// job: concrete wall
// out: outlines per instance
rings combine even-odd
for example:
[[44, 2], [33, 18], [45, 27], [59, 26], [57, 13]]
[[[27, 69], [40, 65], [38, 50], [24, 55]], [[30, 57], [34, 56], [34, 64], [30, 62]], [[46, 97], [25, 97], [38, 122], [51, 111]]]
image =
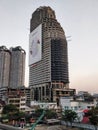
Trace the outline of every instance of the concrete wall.
[[24, 130], [21, 128], [19, 128], [7, 125], [3, 124], [0, 123], [0, 128], [6, 130]]
[[[96, 126], [88, 124], [76, 123], [72, 123], [72, 127], [81, 128], [82, 128], [90, 130], [98, 130], [98, 126]], [[71, 126], [70, 122], [61, 121], [61, 124], [64, 125]]]

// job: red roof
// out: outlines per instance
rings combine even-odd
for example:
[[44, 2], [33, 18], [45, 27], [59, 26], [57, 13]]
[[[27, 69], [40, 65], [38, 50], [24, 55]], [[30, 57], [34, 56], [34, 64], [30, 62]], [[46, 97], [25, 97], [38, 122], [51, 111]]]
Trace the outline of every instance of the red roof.
[[88, 109], [84, 109], [83, 112], [86, 113], [90, 110]]
[[89, 118], [87, 117], [83, 117], [82, 123], [88, 123], [89, 122]]

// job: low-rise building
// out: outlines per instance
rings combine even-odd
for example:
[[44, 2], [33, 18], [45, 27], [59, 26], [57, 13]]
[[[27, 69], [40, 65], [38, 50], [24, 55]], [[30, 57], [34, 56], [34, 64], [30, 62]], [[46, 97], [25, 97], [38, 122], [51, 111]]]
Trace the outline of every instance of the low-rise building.
[[2, 112], [4, 105], [5, 107], [5, 102], [1, 100], [0, 101], [0, 118], [1, 116]]
[[91, 108], [96, 106], [96, 104], [95, 100], [91, 101], [77, 100], [75, 100], [71, 97], [61, 97], [60, 100], [60, 104], [62, 108], [62, 110], [65, 110], [70, 109], [76, 111], [78, 111], [86, 109], [91, 109]]
[[43, 109], [49, 109], [54, 111], [57, 112], [58, 116], [62, 115], [61, 114], [61, 107], [56, 104], [58, 103], [54, 102], [40, 102], [32, 101], [31, 103], [31, 107], [34, 109], [40, 108]]
[[42, 102], [32, 101], [31, 103], [31, 107], [36, 107], [37, 106], [42, 109], [56, 109], [57, 107], [57, 103], [55, 102]]
[[19, 90], [15, 90], [17, 91], [9, 91], [8, 94], [8, 104], [12, 104], [16, 106], [20, 111], [24, 111], [25, 113], [26, 103], [26, 97], [24, 93]]
[[62, 110], [62, 111], [67, 110], [71, 110], [75, 111], [78, 115], [79, 121], [82, 121], [84, 113], [84, 112], [89, 110], [93, 107], [96, 107], [96, 101], [95, 100], [91, 101], [80, 100], [74, 99], [72, 98], [74, 97], [61, 97], [60, 99], [60, 103]]

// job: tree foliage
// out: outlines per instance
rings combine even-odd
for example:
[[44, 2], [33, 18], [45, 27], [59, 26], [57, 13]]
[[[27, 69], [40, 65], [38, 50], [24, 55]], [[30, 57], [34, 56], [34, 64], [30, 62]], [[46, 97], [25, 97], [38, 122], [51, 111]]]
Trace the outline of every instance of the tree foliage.
[[45, 117], [48, 118], [46, 119], [57, 118], [57, 113], [55, 111], [51, 110], [46, 110], [46, 112]]
[[96, 125], [98, 125], [98, 107], [93, 108], [95, 107], [92, 108], [92, 109], [88, 111], [89, 120], [91, 124]]
[[11, 120], [16, 119], [14, 120], [18, 120], [26, 115], [25, 114], [25, 113], [18, 110], [16, 106], [12, 104], [7, 104], [9, 105], [4, 106], [2, 113], [2, 116], [4, 119], [5, 115], [7, 119]]
[[[47, 109], [46, 111], [45, 109], [45, 116], [44, 117], [48, 118], [46, 119], [56, 118], [57, 117], [57, 113], [55, 111]], [[43, 109], [37, 109], [35, 112], [35, 116], [38, 117], [43, 113]]]
[[9, 105], [5, 105], [3, 109], [2, 114], [15, 113], [19, 111], [16, 106], [12, 104], [7, 104]]
[[39, 108], [35, 110], [35, 116], [38, 117], [42, 114], [43, 111], [44, 110]]
[[75, 111], [71, 110], [66, 110], [62, 113], [64, 114], [62, 115], [64, 120], [72, 123], [77, 117], [77, 113]]

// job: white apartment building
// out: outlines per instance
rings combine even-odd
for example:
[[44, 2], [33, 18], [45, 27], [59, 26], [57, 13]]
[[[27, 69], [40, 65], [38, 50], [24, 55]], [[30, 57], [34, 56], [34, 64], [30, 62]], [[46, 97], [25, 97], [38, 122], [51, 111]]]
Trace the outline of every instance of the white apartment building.
[[83, 111], [85, 109], [90, 109], [95, 106], [96, 106], [96, 102], [95, 99], [92, 103], [90, 100], [90, 102], [82, 100], [74, 100], [70, 97], [61, 97], [60, 100], [60, 104], [62, 108], [62, 110], [66, 110], [70, 109], [76, 111], [81, 111], [79, 110]]

